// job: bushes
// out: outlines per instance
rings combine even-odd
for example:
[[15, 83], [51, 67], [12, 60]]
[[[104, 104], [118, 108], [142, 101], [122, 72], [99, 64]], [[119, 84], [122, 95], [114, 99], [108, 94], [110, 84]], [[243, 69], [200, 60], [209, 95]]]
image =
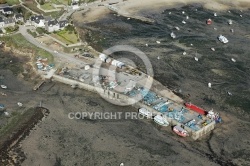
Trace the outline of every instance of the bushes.
[[26, 31], [34, 37], [37, 37], [37, 33], [35, 32], [33, 32], [29, 29]]
[[5, 29], [7, 33], [11, 33], [17, 31], [19, 28], [19, 26], [17, 25], [13, 26], [7, 27]]

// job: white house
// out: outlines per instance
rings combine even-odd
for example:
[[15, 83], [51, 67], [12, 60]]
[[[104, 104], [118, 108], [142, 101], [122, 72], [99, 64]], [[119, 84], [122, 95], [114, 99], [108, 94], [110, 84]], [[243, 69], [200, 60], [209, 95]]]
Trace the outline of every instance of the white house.
[[5, 19], [4, 20], [4, 27], [16, 26], [15, 25], [15, 19], [13, 18], [7, 18]]
[[46, 21], [45, 28], [48, 32], [52, 32], [64, 29], [68, 24], [68, 22], [66, 20], [62, 21], [58, 21], [55, 19], [56, 20], [51, 20], [47, 22]]
[[24, 22], [24, 19], [22, 15], [20, 14], [15, 14], [15, 16], [14, 17], [16, 22], [21, 21], [19, 22]]
[[36, 27], [45, 27], [45, 20], [43, 16], [41, 15], [37, 15], [39, 16], [31, 16], [30, 21], [31, 19], [31, 25], [35, 26]]
[[79, 5], [78, 2], [72, 2], [72, 4], [71, 5], [73, 10], [75, 10], [79, 9]]
[[57, 31], [60, 29], [59, 22], [55, 19], [56, 20], [51, 20], [47, 22], [46, 21], [45, 28], [48, 32], [52, 32]]

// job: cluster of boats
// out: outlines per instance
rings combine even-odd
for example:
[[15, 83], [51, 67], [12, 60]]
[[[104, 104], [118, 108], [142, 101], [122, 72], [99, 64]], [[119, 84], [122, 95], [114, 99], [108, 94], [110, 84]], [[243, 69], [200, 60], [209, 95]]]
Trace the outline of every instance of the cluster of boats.
[[[169, 122], [166, 119], [166, 118], [159, 114], [160, 115], [153, 116], [152, 112], [151, 112], [145, 108], [140, 108], [139, 110], [139, 114], [145, 117], [146, 118], [151, 118], [155, 121], [154, 122], [161, 126], [169, 126]], [[173, 131], [178, 135], [184, 137], [190, 136], [188, 134], [188, 132], [181, 126], [177, 125], [173, 127]]]

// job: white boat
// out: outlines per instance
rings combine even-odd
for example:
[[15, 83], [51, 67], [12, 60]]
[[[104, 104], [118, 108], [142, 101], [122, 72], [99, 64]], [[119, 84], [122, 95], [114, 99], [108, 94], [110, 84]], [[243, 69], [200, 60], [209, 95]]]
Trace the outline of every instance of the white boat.
[[151, 118], [152, 117], [152, 113], [148, 110], [145, 108], [140, 108], [139, 110], [139, 114], [144, 116], [148, 118]]
[[228, 39], [224, 36], [223, 35], [219, 35], [218, 37], [219, 41], [221, 41], [223, 43], [228, 43]]
[[3, 85], [1, 85], [2, 90], [3, 89], [7, 89], [7, 86]]
[[180, 29], [180, 28], [176, 26], [175, 29], [179, 31]]
[[217, 13], [214, 13], [215, 18], [217, 15]]
[[233, 58], [231, 58], [231, 61], [235, 62], [237, 61]]
[[24, 105], [20, 102], [19, 102], [16, 104], [20, 107], [22, 107]]
[[156, 41], [157, 45], [158, 44], [162, 43], [160, 41]]
[[174, 40], [176, 37], [176, 36], [172, 31], [170, 35]]
[[232, 20], [230, 20], [232, 19], [228, 20], [228, 24], [231, 25], [232, 25]]
[[160, 115], [156, 115], [154, 118], [154, 122], [155, 122], [160, 125], [163, 126], [168, 126], [169, 124], [169, 123], [165, 118]]
[[195, 61], [196, 61], [200, 60], [196, 57], [194, 57]]
[[185, 24], [187, 23], [183, 20], [182, 23]]
[[214, 51], [215, 51], [215, 48], [212, 47], [211, 50]]
[[169, 122], [161, 116], [159, 115], [158, 115], [154, 117], [154, 122], [155, 122], [160, 125], [163, 126], [168, 126], [169, 124]]
[[189, 19], [189, 16], [186, 16], [186, 19]]

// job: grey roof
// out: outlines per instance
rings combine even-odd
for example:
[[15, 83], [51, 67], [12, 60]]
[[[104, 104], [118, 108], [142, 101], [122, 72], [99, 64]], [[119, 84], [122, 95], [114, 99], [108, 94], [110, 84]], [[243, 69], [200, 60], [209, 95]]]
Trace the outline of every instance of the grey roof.
[[39, 16], [31, 16], [30, 20], [36, 22], [37, 24], [41, 21], [39, 20], [44, 20], [44, 17], [41, 15], [37, 15]]
[[9, 7], [5, 7], [4, 9], [3, 7], [3, 12], [6, 12], [4, 13], [8, 12], [12, 12], [13, 14], [13, 9]]
[[7, 24], [15, 23], [15, 19], [13, 18], [6, 18], [5, 20], [4, 18], [4, 23]]
[[67, 20], [62, 20], [64, 21], [59, 21], [59, 25], [61, 29], [62, 28], [65, 27], [68, 22]]
[[53, 19], [52, 18], [51, 16], [50, 16], [44, 16], [45, 21], [47, 22]]
[[23, 18], [22, 14], [16, 14], [15, 17], [16, 19], [20, 19]]
[[58, 21], [56, 19], [48, 21], [48, 26], [53, 26], [58, 24]]

